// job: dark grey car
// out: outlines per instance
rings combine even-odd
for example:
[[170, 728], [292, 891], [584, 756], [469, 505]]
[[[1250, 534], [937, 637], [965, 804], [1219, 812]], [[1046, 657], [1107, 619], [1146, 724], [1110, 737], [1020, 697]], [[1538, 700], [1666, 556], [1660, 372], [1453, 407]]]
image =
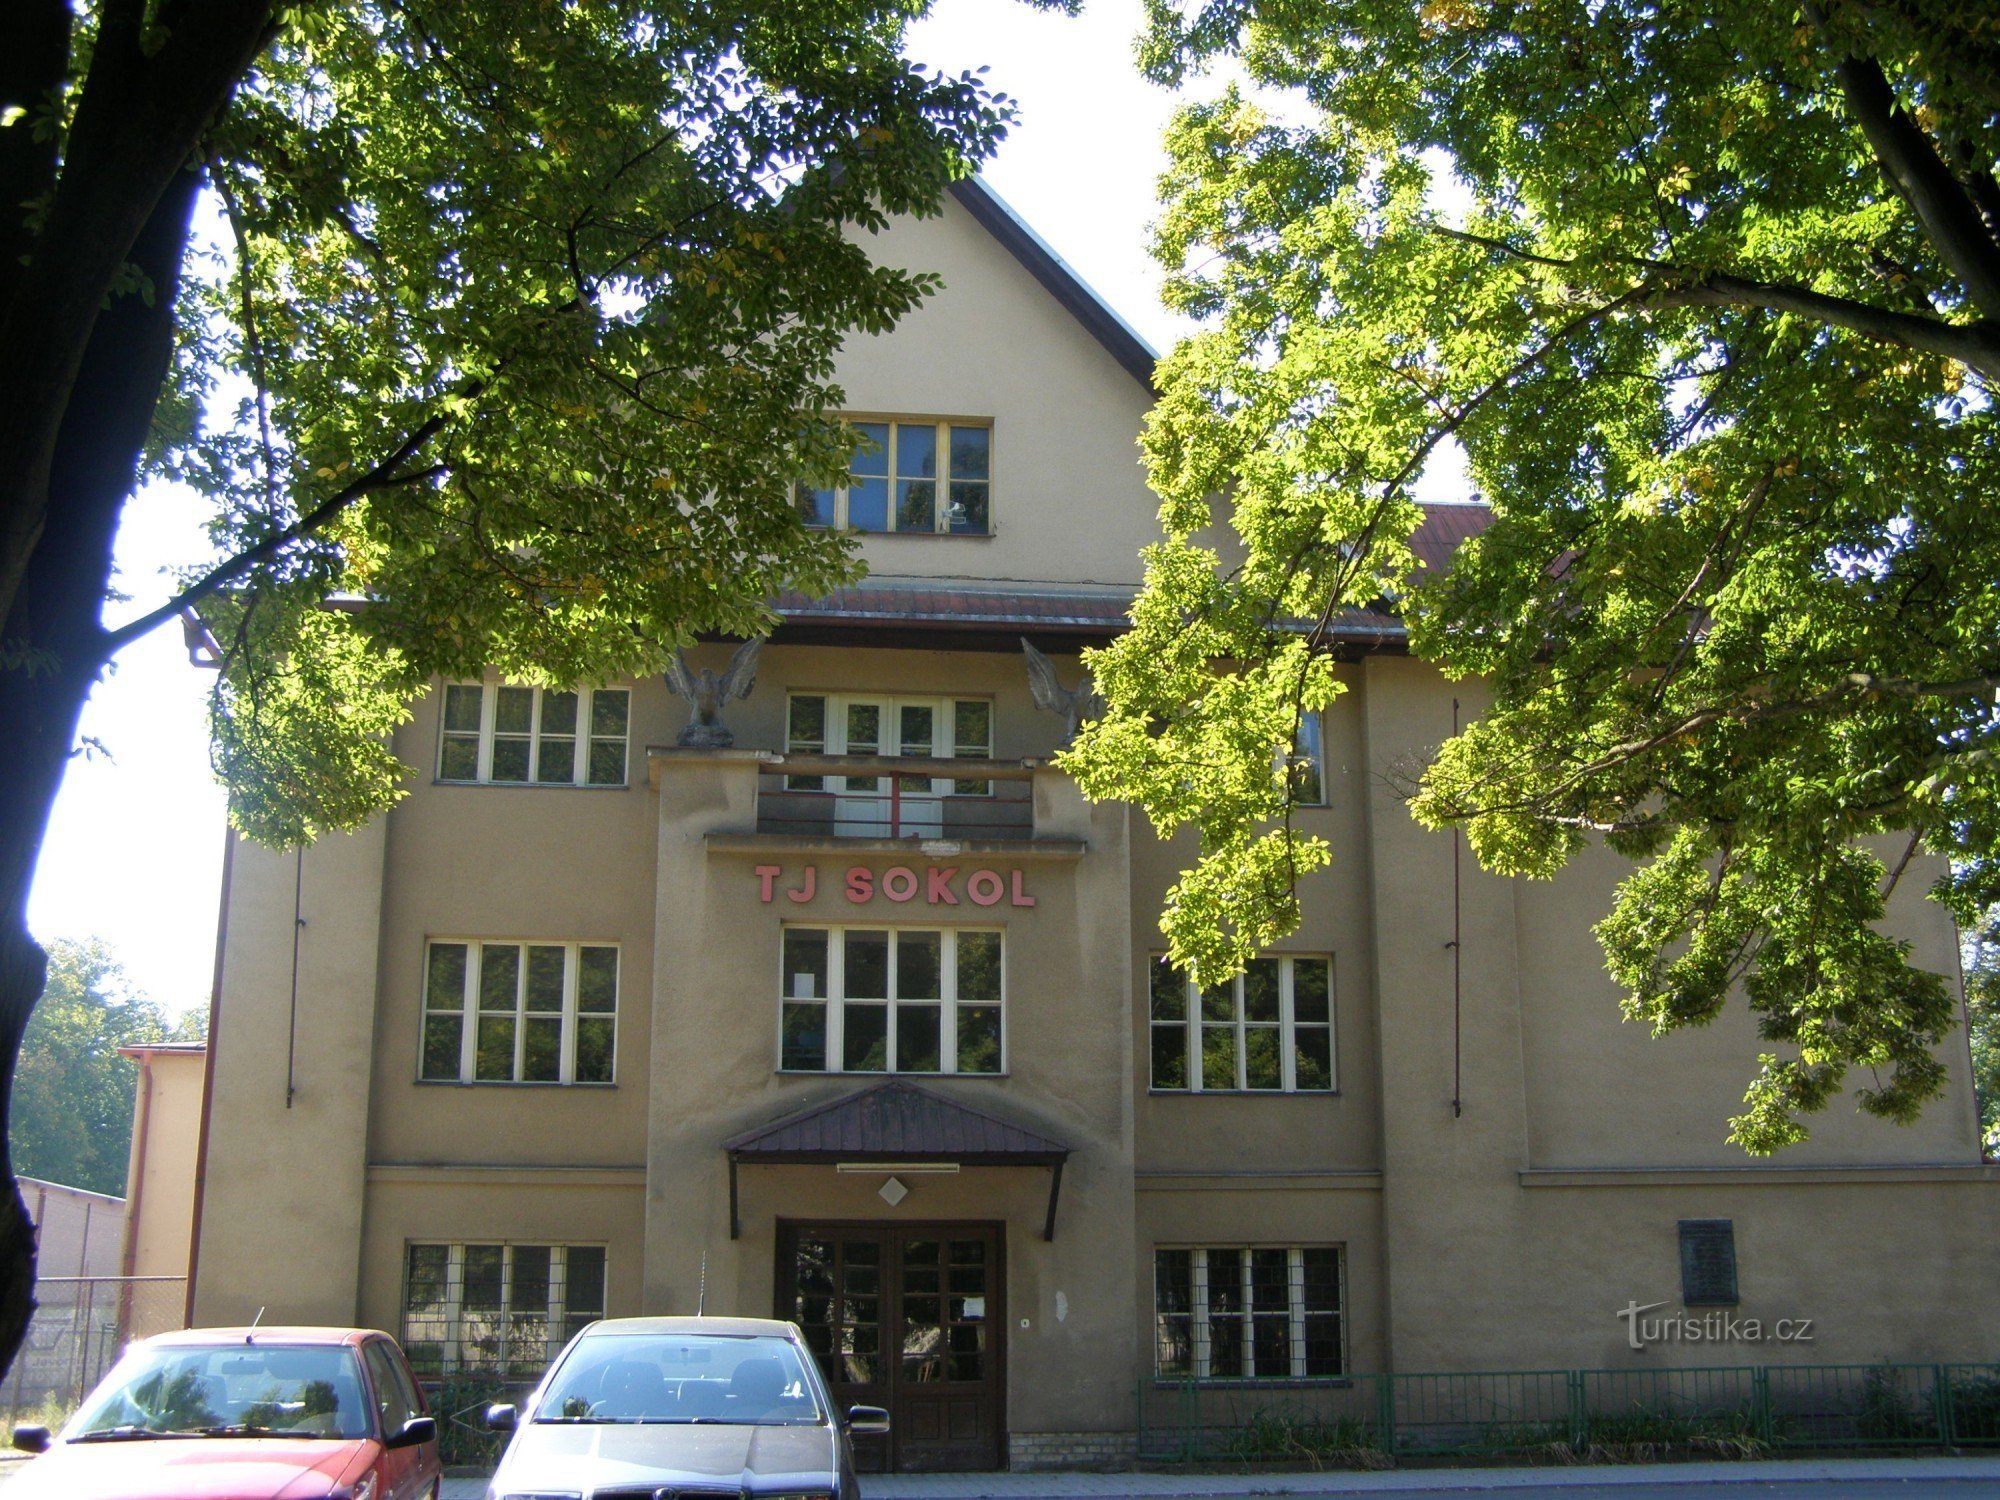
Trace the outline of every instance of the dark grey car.
[[488, 1425], [513, 1434], [487, 1492], [490, 1500], [538, 1500], [551, 1495], [589, 1500], [650, 1500], [662, 1488], [685, 1498], [754, 1496], [754, 1500], [858, 1500], [849, 1433], [887, 1431], [887, 1413], [862, 1406], [837, 1414], [815, 1363], [794, 1324], [757, 1319], [675, 1317], [607, 1320], [592, 1324], [570, 1341], [523, 1408], [494, 1407]]

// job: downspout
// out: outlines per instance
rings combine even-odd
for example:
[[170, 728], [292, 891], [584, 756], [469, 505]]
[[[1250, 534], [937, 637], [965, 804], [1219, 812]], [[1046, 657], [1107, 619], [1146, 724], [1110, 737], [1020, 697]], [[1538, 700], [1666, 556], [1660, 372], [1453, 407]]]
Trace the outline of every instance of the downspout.
[[149, 1052], [139, 1052], [137, 1059], [140, 1068], [138, 1106], [120, 1269], [121, 1281], [118, 1321], [118, 1337], [121, 1345], [129, 1338], [133, 1289], [131, 1277], [135, 1276], [150, 1128], [150, 1106], [153, 1089], [153, 1077]]
[[209, 1151], [211, 1116], [219, 1035], [220, 1007], [235, 840], [234, 834], [226, 833], [208, 1024], [193, 1192], [190, 1239], [182, 1326], [194, 1327], [195, 1292], [201, 1239], [206, 1171]]

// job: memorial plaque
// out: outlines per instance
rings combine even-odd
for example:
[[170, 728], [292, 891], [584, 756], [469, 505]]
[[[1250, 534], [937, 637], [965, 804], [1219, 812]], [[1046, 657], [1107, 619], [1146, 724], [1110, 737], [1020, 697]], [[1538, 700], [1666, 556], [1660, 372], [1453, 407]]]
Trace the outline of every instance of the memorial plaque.
[[1683, 1303], [1689, 1306], [1706, 1305], [1734, 1305], [1739, 1302], [1734, 1244], [1733, 1221], [1729, 1219], [1692, 1219], [1678, 1221]]

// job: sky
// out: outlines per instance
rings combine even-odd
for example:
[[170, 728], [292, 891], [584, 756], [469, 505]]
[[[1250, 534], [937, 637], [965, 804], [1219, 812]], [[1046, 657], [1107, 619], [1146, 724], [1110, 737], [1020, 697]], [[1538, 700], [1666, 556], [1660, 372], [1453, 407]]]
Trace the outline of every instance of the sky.
[[[89, 702], [81, 728], [87, 748], [73, 761], [53, 813], [30, 902], [29, 920], [37, 939], [101, 937], [112, 948], [133, 987], [175, 1013], [206, 1004], [212, 976], [225, 824], [222, 793], [210, 774], [203, 706], [209, 675], [189, 664], [177, 628], [169, 627], [127, 648]], [[1173, 341], [1177, 325], [1158, 305], [1159, 276], [1146, 253], [1146, 227], [1155, 213], [1154, 183], [1164, 160], [1159, 143], [1173, 100], [1138, 77], [1130, 57], [1141, 14], [1137, 0], [1090, 0], [1079, 18], [1037, 11], [1016, 0], [944, 0], [912, 33], [912, 55], [951, 73], [988, 65], [992, 85], [1018, 101], [1019, 120], [984, 173], [989, 183], [1137, 331], [1161, 350]], [[107, 608], [107, 622], [131, 618], [170, 596], [168, 570], [207, 557], [200, 502], [186, 492], [156, 484], [133, 498], [118, 540], [119, 588], [131, 601]]]

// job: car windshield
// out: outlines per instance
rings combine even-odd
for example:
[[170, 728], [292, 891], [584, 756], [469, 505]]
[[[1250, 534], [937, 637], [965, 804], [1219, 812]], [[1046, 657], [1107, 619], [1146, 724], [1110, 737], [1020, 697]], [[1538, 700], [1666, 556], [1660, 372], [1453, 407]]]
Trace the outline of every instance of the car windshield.
[[825, 1421], [820, 1404], [792, 1343], [777, 1336], [638, 1334], [588, 1336], [578, 1343], [554, 1374], [534, 1420], [542, 1422], [713, 1423], [756, 1425], [816, 1424]]
[[369, 1415], [353, 1350], [343, 1345], [268, 1345], [232, 1343], [213, 1347], [179, 1345], [143, 1346], [130, 1352], [101, 1383], [62, 1434], [68, 1442], [158, 1437], [227, 1437], [358, 1438], [370, 1435]]

